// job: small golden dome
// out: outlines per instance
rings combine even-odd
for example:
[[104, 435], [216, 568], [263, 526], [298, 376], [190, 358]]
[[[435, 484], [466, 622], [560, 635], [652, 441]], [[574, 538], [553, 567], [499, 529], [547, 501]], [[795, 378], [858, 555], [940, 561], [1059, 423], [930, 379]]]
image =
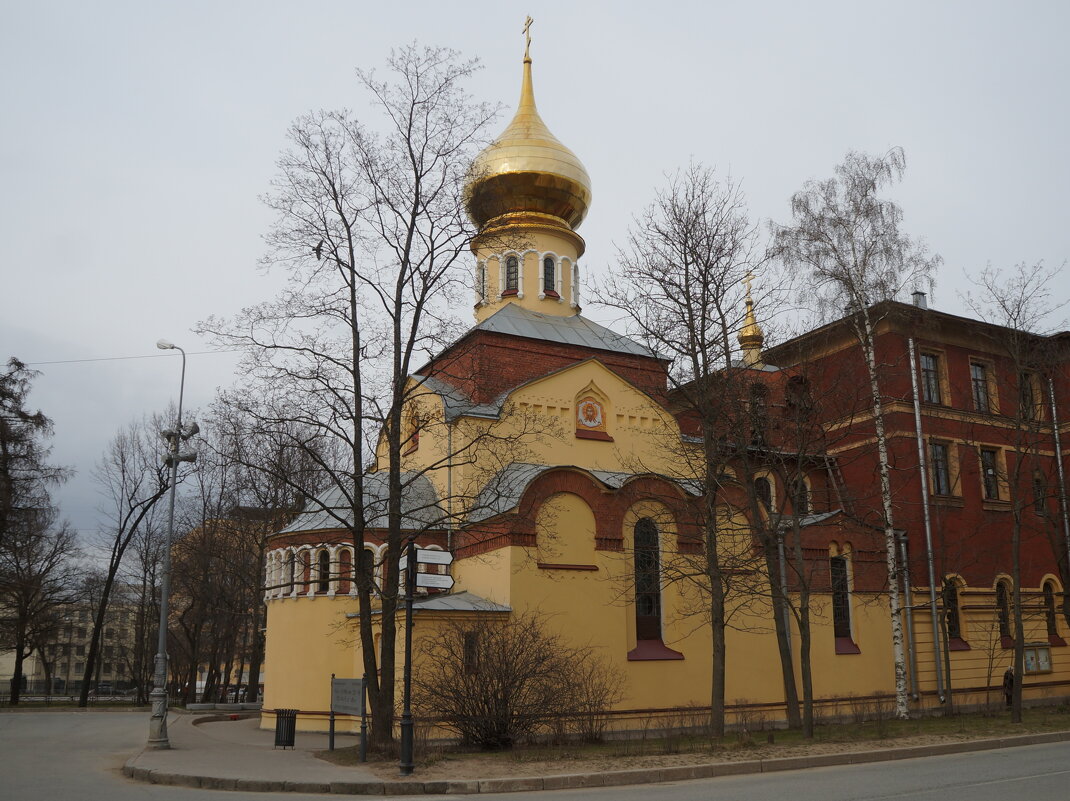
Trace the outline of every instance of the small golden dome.
[[738, 340], [743, 351], [743, 360], [746, 365], [752, 367], [761, 366], [761, 352], [764, 341], [764, 334], [756, 319], [754, 311], [750, 285], [753, 277], [749, 272], [744, 281], [746, 286], [745, 301], [746, 310], [743, 325], [738, 335]]
[[474, 160], [467, 189], [467, 208], [472, 219], [482, 230], [489, 221], [506, 214], [536, 213], [561, 220], [571, 229], [577, 229], [587, 213], [592, 196], [590, 178], [577, 156], [553, 135], [539, 116], [534, 99], [530, 58], [525, 57], [520, 102], [515, 116], [505, 131]]

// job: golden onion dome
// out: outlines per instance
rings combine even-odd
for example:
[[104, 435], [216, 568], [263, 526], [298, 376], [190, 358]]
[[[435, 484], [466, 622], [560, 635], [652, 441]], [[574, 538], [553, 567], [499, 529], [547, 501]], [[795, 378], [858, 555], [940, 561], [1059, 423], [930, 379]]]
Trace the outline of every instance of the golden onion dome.
[[530, 58], [525, 56], [520, 100], [516, 115], [503, 133], [474, 160], [467, 188], [467, 210], [481, 231], [488, 222], [503, 215], [533, 213], [561, 220], [571, 229], [576, 229], [585, 217], [592, 197], [590, 177], [577, 156], [551, 133], [539, 115], [535, 104]]

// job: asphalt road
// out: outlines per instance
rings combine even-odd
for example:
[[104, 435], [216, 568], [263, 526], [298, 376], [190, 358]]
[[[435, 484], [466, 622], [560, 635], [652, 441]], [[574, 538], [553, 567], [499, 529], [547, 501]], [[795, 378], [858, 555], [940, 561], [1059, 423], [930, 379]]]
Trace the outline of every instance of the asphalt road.
[[[556, 801], [645, 801], [652, 799], [679, 801], [858, 801], [958, 801], [1067, 801], [1070, 797], [1070, 742], [911, 760], [653, 785], [544, 793], [514, 793], [479, 797], [515, 801], [551, 796]], [[143, 784], [123, 777], [119, 771], [125, 759], [140, 748], [147, 733], [147, 715], [121, 712], [0, 713], [0, 797], [6, 801], [126, 801], [130, 799], [233, 801], [265, 797], [261, 794], [199, 790]], [[278, 801], [327, 801], [328, 795], [279, 794]], [[456, 796], [415, 796], [428, 801]]]

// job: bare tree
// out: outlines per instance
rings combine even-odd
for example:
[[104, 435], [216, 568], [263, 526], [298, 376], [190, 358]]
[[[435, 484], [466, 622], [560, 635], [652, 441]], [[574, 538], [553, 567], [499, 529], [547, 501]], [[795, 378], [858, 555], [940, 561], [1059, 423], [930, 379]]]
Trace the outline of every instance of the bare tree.
[[267, 538], [286, 526], [303, 505], [304, 497], [294, 486], [311, 489], [319, 485], [324, 475], [320, 464], [335, 464], [334, 459], [322, 447], [330, 444], [317, 437], [315, 429], [281, 421], [278, 426], [264, 426], [221, 400], [216, 404], [206, 427], [205, 446], [229, 463], [235, 475], [235, 503], [229, 512], [231, 544], [239, 558], [232, 560], [229, 566], [230, 580], [241, 590], [241, 605], [249, 617], [247, 663], [244, 698], [248, 701], [257, 701], [264, 651], [264, 567]]
[[882, 519], [885, 541], [896, 692], [896, 715], [902, 719], [908, 716], [907, 668], [905, 654], [896, 539], [887, 437], [884, 422], [884, 399], [879, 383], [879, 368], [875, 348], [876, 326], [872, 306], [882, 300], [892, 299], [905, 289], [928, 286], [941, 259], [929, 254], [924, 243], [901, 232], [902, 212], [898, 205], [878, 193], [901, 178], [906, 165], [902, 149], [894, 149], [880, 157], [850, 151], [831, 179], [807, 182], [791, 199], [793, 222], [787, 226], [773, 225], [774, 242], [772, 252], [789, 268], [805, 272], [810, 296], [824, 314], [844, 309], [862, 349], [871, 392], [872, 416], [878, 456]]
[[[672, 360], [669, 375], [671, 397], [691, 443], [668, 445], [678, 452], [683, 478], [701, 486], [701, 508], [697, 515], [699, 547], [662, 564], [665, 578], [695, 588], [702, 600], [698, 611], [710, 626], [712, 653], [711, 692], [711, 726], [715, 736], [723, 735], [725, 722], [726, 632], [733, 609], [732, 592], [745, 596], [750, 589], [739, 586], [738, 577], [752, 574], [753, 551], [737, 543], [750, 540], [750, 534], [738, 530], [737, 514], [745, 504], [727, 480], [745, 453], [749, 435], [739, 436], [739, 400], [746, 397], [744, 372], [732, 369], [738, 351], [735, 339], [744, 322], [742, 282], [760, 259], [756, 243], [756, 230], [749, 220], [743, 196], [738, 183], [718, 180], [710, 168], [695, 164], [673, 176], [631, 228], [627, 245], [619, 250], [617, 280], [602, 289], [606, 304], [624, 313], [633, 334], [656, 353]], [[782, 649], [788, 716], [797, 724], [798, 709], [789, 656]], [[782, 615], [776, 615], [779, 640], [783, 645]]]
[[0, 642], [14, 650], [14, 668], [10, 685], [10, 703], [18, 704], [23, 677], [22, 670], [24, 660], [36, 650], [45, 656], [42, 645], [51, 640], [59, 625], [59, 610], [71, 601], [73, 593], [73, 560], [76, 550], [74, 532], [65, 524], [55, 524], [55, 510], [43, 508], [33, 517], [23, 516], [17, 531], [10, 535], [0, 551], [0, 608], [4, 609], [0, 622]]
[[120, 575], [120, 580], [124, 587], [122, 602], [133, 610], [132, 647], [123, 654], [135, 692], [135, 703], [139, 705], [147, 704], [152, 686], [157, 629], [159, 617], [159, 582], [165, 538], [155, 514], [151, 511], [141, 526], [136, 530]]
[[164, 466], [162, 449], [157, 444], [157, 434], [163, 427], [159, 420], [152, 418], [134, 422], [118, 432], [108, 445], [94, 472], [94, 477], [105, 499], [103, 511], [108, 517], [107, 527], [102, 531], [102, 542], [106, 557], [102, 586], [94, 610], [94, 624], [87, 657], [78, 706], [87, 707], [90, 687], [97, 666], [105, 620], [113, 589], [128, 549], [147, 520], [155, 505], [169, 489], [168, 468]]
[[[404, 543], [402, 498], [407, 482], [402, 470], [403, 410], [420, 387], [409, 380], [418, 360], [441, 348], [449, 331], [449, 302], [474, 232], [464, 210], [463, 181], [495, 108], [473, 102], [462, 86], [479, 66], [449, 50], [408, 46], [393, 53], [387, 63], [389, 82], [361, 70], [358, 75], [384, 122], [381, 133], [345, 112], [320, 112], [300, 118], [290, 129], [291, 149], [279, 160], [279, 175], [266, 202], [277, 214], [264, 264], [289, 270], [291, 284], [277, 300], [247, 310], [231, 323], [209, 320], [201, 326], [222, 342], [245, 349], [245, 387], [226, 398], [261, 429], [283, 438], [294, 435], [293, 423], [303, 432], [285, 444], [298, 449], [314, 443], [320, 453], [316, 485], [274, 472], [307, 501], [328, 487], [342, 493], [348, 508], [327, 510], [365, 559], [364, 471], [376, 442], [382, 442], [381, 463], [388, 475], [389, 498], [384, 581], [378, 589], [367, 579], [371, 572], [358, 565], [356, 573], [364, 670], [368, 673], [374, 740], [381, 744], [393, 739], [396, 623], [400, 553]], [[371, 606], [379, 589], [382, 649], [375, 647]]]
[[[1025, 641], [1022, 583], [1022, 547], [1032, 528], [1025, 516], [1036, 504], [1036, 476], [1044, 474], [1049, 461], [1042, 453], [1054, 447], [1052, 421], [1045, 411], [1049, 385], [1047, 379], [1058, 360], [1055, 341], [1048, 335], [1052, 316], [1068, 302], [1052, 298], [1052, 288], [1061, 286], [1062, 266], [1047, 269], [1042, 263], [1031, 264], [1021, 263], [1008, 272], [987, 266], [974, 280], [981, 294], [967, 298], [970, 307], [981, 319], [998, 327], [993, 330], [995, 349], [1005, 360], [1017, 389], [1017, 397], [1004, 402], [998, 411], [1011, 424], [1006, 434], [1007, 453], [1002, 463], [995, 457], [986, 465], [983, 450], [981, 467], [986, 497], [999, 493], [1001, 485], [1006, 488], [1011, 506], [1011, 539], [1010, 543], [1015, 677], [1011, 709], [1013, 722], [1021, 723]], [[1051, 543], [1064, 583], [1067, 577], [1067, 557], [1070, 546], [1062, 527], [1050, 526]], [[1055, 459], [1062, 458], [1056, 448]]]

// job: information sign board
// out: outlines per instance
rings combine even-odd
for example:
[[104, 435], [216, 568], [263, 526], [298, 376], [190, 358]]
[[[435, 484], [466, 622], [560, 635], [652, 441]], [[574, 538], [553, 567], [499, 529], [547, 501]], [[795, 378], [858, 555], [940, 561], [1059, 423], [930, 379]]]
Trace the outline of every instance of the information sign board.
[[347, 679], [333, 678], [332, 682], [331, 695], [331, 711], [340, 714], [359, 716], [364, 713], [364, 679]]

